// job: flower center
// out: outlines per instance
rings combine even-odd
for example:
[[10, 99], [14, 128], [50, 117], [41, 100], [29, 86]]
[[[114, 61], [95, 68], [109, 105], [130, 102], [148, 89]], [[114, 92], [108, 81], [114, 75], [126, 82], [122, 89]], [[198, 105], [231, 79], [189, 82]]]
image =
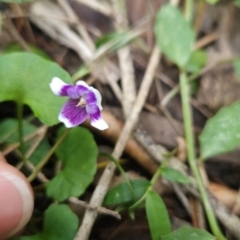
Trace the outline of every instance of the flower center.
[[81, 97], [77, 105], [75, 106], [79, 107], [77, 106], [85, 107], [86, 106], [86, 102], [85, 98]]

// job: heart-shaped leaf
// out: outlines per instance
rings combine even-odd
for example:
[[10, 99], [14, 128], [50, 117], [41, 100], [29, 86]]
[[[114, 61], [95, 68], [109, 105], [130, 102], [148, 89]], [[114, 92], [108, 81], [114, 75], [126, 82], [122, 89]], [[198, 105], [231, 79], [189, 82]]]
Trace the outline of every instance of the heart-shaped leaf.
[[[98, 153], [98, 149], [96, 144], [92, 135], [88, 130], [81, 127], [77, 127], [72, 129], [57, 149], [56, 153], [58, 157], [63, 163], [63, 169], [48, 183], [47, 188], [47, 195], [59, 201], [63, 201], [71, 196], [77, 197], [81, 195], [92, 181], [96, 170], [96, 162]], [[60, 137], [65, 129], [66, 128], [62, 128], [59, 133]]]
[[48, 85], [53, 77], [59, 77], [68, 83], [72, 82], [71, 78], [68, 73], [55, 63], [51, 62], [31, 53], [13, 53], [11, 54], [7, 54], [0, 57], [0, 101], [4, 101], [11, 100], [29, 105], [37, 117], [44, 123], [48, 125], [53, 125], [58, 123], [58, 115], [62, 106], [66, 100], [62, 98], [55, 96]]
[[65, 205], [61, 204], [63, 205], [50, 205], [50, 206], [45, 212], [43, 231], [35, 235], [31, 236], [20, 237], [19, 240], [70, 240], [74, 239], [74, 237], [77, 231], [78, 225], [78, 219], [76, 215], [70, 210], [69, 206]]
[[194, 33], [190, 26], [189, 22], [185, 20], [181, 12], [175, 7], [170, 4], [161, 8], [158, 14], [154, 30], [155, 32], [157, 42], [159, 46], [163, 52], [166, 56], [180, 67], [184, 67], [187, 63], [191, 55], [193, 47], [194, 41]]
[[222, 108], [216, 115], [209, 119], [200, 136], [199, 137], [201, 153], [201, 159], [205, 159], [215, 155], [228, 152], [234, 150], [240, 143], [240, 102], [236, 102], [230, 106]]

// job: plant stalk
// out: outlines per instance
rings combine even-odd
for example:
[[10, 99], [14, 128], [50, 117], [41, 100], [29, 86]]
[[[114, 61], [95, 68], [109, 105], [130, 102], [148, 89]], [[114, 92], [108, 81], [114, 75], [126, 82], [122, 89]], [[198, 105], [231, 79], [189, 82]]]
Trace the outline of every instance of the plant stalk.
[[198, 167], [197, 167], [195, 151], [194, 136], [192, 126], [192, 117], [188, 85], [188, 80], [185, 71], [181, 71], [180, 78], [180, 86], [182, 102], [183, 114], [184, 125], [185, 135], [187, 146], [188, 161], [194, 176], [195, 177], [200, 194], [202, 202], [204, 206], [205, 210], [211, 229], [213, 233], [217, 238], [219, 240], [226, 240], [226, 239], [221, 232], [212, 208], [208, 199], [206, 190], [203, 183]]
[[41, 170], [43, 166], [47, 163], [49, 159], [55, 151], [65, 138], [68, 134], [70, 131], [70, 129], [67, 129], [59, 138], [52, 148], [49, 151], [46, 155], [39, 163], [28, 178], [29, 183], [30, 182], [33, 181]]
[[193, 6], [194, 0], [186, 0], [185, 5], [186, 3], [185, 8], [185, 19], [190, 22], [192, 21], [193, 11]]
[[17, 105], [17, 111], [18, 127], [18, 135], [19, 139], [20, 147], [21, 156], [23, 164], [25, 165], [27, 161], [26, 160], [25, 156], [24, 155], [24, 147], [23, 130], [23, 104], [20, 102], [18, 102]]

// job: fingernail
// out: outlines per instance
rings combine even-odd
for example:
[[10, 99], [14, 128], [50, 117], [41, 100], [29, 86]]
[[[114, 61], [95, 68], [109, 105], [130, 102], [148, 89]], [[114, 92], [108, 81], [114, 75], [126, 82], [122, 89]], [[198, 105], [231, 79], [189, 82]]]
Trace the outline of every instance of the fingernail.
[[12, 236], [21, 230], [26, 224], [29, 220], [31, 216], [33, 209], [33, 200], [32, 193], [27, 183], [19, 176], [13, 173], [7, 171], [5, 172], [0, 172], [0, 235], [1, 239]]

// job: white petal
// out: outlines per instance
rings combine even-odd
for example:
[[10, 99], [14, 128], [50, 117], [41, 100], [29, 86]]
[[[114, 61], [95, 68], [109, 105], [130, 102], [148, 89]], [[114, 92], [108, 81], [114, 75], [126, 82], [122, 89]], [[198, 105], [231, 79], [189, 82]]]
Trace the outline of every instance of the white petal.
[[99, 118], [98, 120], [96, 119], [91, 119], [90, 122], [92, 126], [100, 130], [104, 130], [108, 128], [109, 127], [106, 122], [105, 122], [103, 118]]
[[96, 103], [100, 110], [101, 111], [102, 110], [102, 106], [101, 103], [102, 99], [101, 95], [99, 91], [93, 87], [90, 87], [90, 90], [93, 91], [96, 97], [97, 103]]
[[59, 78], [58, 77], [54, 77], [51, 82], [50, 85], [50, 87], [54, 94], [58, 95], [59, 96], [60, 96], [61, 90], [64, 86], [68, 85]]
[[89, 89], [90, 88], [86, 82], [81, 80], [80, 80], [76, 82], [76, 86], [77, 85], [83, 86]]
[[70, 120], [65, 117], [60, 113], [58, 119], [60, 122], [65, 123], [63, 124], [67, 127], [65, 128], [69, 128], [76, 127], [69, 121]]

